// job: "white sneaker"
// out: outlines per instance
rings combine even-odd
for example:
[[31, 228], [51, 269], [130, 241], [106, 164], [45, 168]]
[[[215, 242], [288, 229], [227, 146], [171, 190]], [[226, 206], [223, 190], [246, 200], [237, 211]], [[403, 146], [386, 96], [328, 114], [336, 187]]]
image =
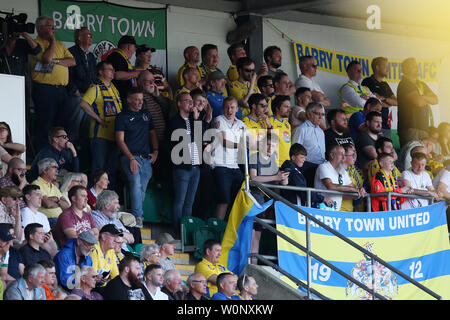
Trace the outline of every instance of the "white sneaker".
[[136, 217], [136, 224], [135, 226], [139, 228], [143, 228], [143, 219], [140, 217]]

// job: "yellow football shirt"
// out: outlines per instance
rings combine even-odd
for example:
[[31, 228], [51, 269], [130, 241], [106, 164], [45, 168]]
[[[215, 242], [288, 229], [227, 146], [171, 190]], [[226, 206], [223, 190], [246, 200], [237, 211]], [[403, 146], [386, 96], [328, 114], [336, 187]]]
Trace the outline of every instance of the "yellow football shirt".
[[269, 117], [272, 127], [272, 133], [277, 135], [279, 139], [278, 152], [278, 166], [280, 167], [285, 161], [290, 159], [289, 155], [289, 151], [291, 146], [291, 127], [289, 123], [287, 118], [279, 119], [273, 115]]
[[[195, 268], [194, 272], [196, 272], [200, 273], [204, 275], [206, 279], [210, 278], [213, 275], [218, 275], [225, 272], [230, 272], [225, 266], [218, 264], [213, 264], [204, 258], [195, 266]], [[211, 298], [214, 294], [218, 292], [218, 290], [217, 286], [208, 281], [208, 285], [206, 294], [204, 295], [208, 298]]]
[[[267, 133], [267, 125], [263, 119], [254, 119], [248, 115], [244, 117], [243, 116], [242, 120], [247, 127], [251, 135], [256, 143], [257, 143], [263, 140]], [[257, 151], [257, 145], [253, 146], [251, 146], [250, 153], [253, 153]]]
[[110, 249], [104, 254], [100, 247], [98, 242], [94, 247], [89, 254], [92, 260], [92, 266], [95, 270], [97, 274], [101, 274], [104, 272], [110, 271], [109, 280], [115, 278], [119, 273], [117, 262], [117, 257], [114, 249]]
[[[238, 80], [229, 83], [229, 90], [230, 96], [231, 96], [235, 97], [238, 101], [248, 94], [250, 86], [250, 82], [242, 82]], [[242, 117], [244, 117], [250, 113], [250, 112], [249, 108], [241, 108], [242, 112]], [[253, 93], [261, 93], [259, 89], [255, 84], [254, 88]]]

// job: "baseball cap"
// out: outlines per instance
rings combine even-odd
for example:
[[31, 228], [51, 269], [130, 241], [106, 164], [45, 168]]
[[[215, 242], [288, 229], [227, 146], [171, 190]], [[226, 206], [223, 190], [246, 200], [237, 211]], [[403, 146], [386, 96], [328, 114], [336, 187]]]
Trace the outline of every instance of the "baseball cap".
[[101, 229], [99, 233], [101, 234], [106, 232], [111, 234], [114, 235], [123, 236], [123, 232], [118, 229], [117, 228], [114, 224], [105, 224]]
[[78, 239], [82, 240], [89, 244], [91, 244], [93, 245], [97, 243], [97, 239], [96, 238], [91, 232], [87, 231], [83, 231], [78, 235]]
[[162, 246], [164, 244], [175, 244], [181, 241], [177, 240], [176, 240], [168, 233], [161, 233], [158, 237], [156, 241], [156, 243], [160, 246]]
[[208, 81], [218, 80], [222, 79], [226, 79], [225, 75], [221, 72], [221, 71], [217, 70], [212, 72], [208, 75]]
[[136, 53], [136, 55], [139, 55], [141, 53], [146, 52], [150, 50], [151, 52], [155, 52], [157, 50], [154, 48], [152, 48], [145, 44], [137, 46]]
[[121, 37], [118, 43], [118, 47], [125, 44], [133, 44], [137, 46], [135, 38], [133, 36], [125, 35]]
[[9, 231], [9, 228], [5, 226], [0, 226], [0, 240], [1, 240], [5, 242], [10, 241], [16, 239]]

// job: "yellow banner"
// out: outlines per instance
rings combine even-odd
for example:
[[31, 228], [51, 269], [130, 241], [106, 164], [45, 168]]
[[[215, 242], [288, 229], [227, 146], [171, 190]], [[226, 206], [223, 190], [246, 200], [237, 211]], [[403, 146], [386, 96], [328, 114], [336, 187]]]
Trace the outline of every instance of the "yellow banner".
[[[327, 49], [298, 42], [294, 42], [293, 45], [297, 65], [299, 62], [299, 57], [311, 55], [315, 58], [319, 70], [339, 75], [347, 76], [346, 67], [350, 61], [355, 60], [360, 61], [362, 68], [362, 77], [364, 78], [369, 76], [373, 73], [371, 69], [371, 63], [374, 57], [366, 57]], [[426, 59], [416, 59], [418, 64], [419, 72], [419, 78], [425, 82], [436, 82], [437, 78], [438, 68], [440, 63], [438, 60]], [[404, 59], [390, 59], [387, 57], [389, 60], [389, 73], [385, 80], [388, 82], [399, 82], [401, 79], [401, 63]]]

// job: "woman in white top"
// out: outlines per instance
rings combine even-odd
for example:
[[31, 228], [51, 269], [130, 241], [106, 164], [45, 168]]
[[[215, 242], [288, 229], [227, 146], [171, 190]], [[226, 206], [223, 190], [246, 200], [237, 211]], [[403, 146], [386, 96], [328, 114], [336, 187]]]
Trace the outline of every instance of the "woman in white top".
[[445, 200], [450, 201], [450, 161], [446, 161], [447, 166], [442, 169], [435, 177], [433, 181], [433, 185], [435, 189], [439, 192]]

